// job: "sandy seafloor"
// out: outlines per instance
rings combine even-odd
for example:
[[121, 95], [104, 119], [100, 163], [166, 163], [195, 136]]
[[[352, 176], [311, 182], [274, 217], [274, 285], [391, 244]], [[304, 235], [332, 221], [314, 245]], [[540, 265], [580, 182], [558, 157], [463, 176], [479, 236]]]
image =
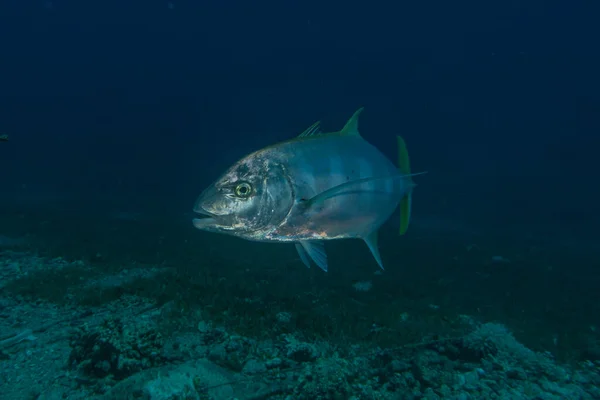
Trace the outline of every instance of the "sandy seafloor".
[[362, 244], [350, 241], [328, 244], [330, 272], [304, 268], [291, 246], [253, 243], [193, 231], [186, 218], [177, 219], [119, 211], [98, 215], [5, 208], [0, 217], [0, 399], [546, 399], [600, 399], [600, 336], [598, 332], [597, 273], [584, 267], [595, 263], [599, 254], [579, 242], [525, 234], [517, 240], [498, 234], [489, 237], [451, 223], [416, 218], [411, 234], [399, 241], [391, 232], [382, 233], [381, 250], [387, 271], [381, 273]]

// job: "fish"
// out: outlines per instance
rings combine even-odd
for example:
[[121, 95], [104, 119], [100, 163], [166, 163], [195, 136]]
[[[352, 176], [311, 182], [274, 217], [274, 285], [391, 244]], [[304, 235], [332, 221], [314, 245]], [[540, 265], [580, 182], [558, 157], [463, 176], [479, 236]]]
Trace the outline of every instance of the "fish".
[[196, 217], [192, 221], [194, 227], [203, 231], [226, 234], [252, 241], [293, 243], [303, 264], [310, 268], [311, 261], [323, 270], [328, 272], [328, 261], [324, 243], [328, 240], [349, 239], [360, 239], [364, 241], [380, 268], [384, 269], [378, 245], [378, 231], [400, 205], [400, 235], [404, 234], [408, 229], [412, 207], [413, 177], [421, 173], [412, 175], [405, 141], [397, 135], [398, 165], [394, 164], [374, 146], [362, 137], [358, 129], [358, 119], [364, 108], [360, 107], [338, 132], [323, 132], [318, 120], [295, 138], [268, 146], [245, 156], [235, 163], [199, 195], [193, 208]]
[[9, 136], [7, 134], [4, 134], [0, 135], [0, 141], [9, 141]]

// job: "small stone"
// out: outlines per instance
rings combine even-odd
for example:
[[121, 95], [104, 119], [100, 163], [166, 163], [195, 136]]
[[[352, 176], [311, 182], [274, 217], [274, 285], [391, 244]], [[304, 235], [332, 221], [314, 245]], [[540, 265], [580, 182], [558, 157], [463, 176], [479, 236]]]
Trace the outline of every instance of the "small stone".
[[266, 362], [266, 368], [269, 369], [278, 368], [282, 366], [283, 362], [280, 357], [276, 357], [276, 358], [270, 360]]
[[508, 370], [506, 373], [507, 378], [511, 379], [522, 380], [526, 380], [527, 378], [526, 373], [522, 370], [513, 368], [513, 369]]
[[479, 376], [477, 372], [478, 371], [471, 371], [464, 374], [465, 380], [465, 384], [468, 386], [473, 387], [477, 385], [479, 381]]
[[466, 383], [466, 380], [464, 376], [465, 375], [459, 374], [455, 376], [455, 383], [454, 387], [455, 389], [459, 389], [463, 387]]
[[227, 353], [223, 345], [215, 345], [210, 351], [208, 357], [210, 360], [216, 362], [224, 360], [227, 358]]
[[254, 359], [251, 359], [247, 361], [242, 370], [242, 373], [249, 375], [254, 375], [266, 372], [267, 370], [265, 363], [261, 362], [258, 361]]
[[402, 372], [407, 371], [411, 369], [411, 365], [408, 362], [399, 360], [393, 360], [390, 365], [393, 372]]
[[318, 356], [318, 351], [312, 346], [306, 343], [297, 343], [299, 344], [292, 345], [288, 347], [287, 357], [295, 361], [299, 362], [303, 362], [314, 361]]
[[211, 328], [209, 324], [204, 321], [200, 321], [198, 324], [197, 329], [198, 327], [199, 332], [203, 333], [207, 333], [209, 332]]
[[279, 323], [283, 324], [287, 324], [291, 322], [292, 318], [292, 314], [288, 312], [280, 312], [276, 314], [276, 319]]

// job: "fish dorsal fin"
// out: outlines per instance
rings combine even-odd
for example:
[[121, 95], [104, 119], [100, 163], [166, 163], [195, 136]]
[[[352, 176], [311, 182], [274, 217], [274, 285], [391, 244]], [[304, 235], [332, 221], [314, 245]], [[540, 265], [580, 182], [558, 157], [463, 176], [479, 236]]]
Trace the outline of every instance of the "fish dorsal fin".
[[382, 270], [384, 270], [383, 264], [381, 258], [378, 246], [378, 232], [379, 231], [375, 230], [365, 237], [363, 239], [367, 245], [371, 252], [373, 256]]
[[361, 136], [358, 130], [358, 122], [359, 116], [364, 109], [364, 107], [361, 107], [352, 115], [343, 128], [339, 133], [344, 136]]
[[321, 129], [320, 125], [320, 121], [317, 121], [310, 126], [304, 131], [298, 135], [298, 138], [304, 138], [313, 136], [328, 135], [355, 136], [361, 137], [358, 128], [358, 118], [365, 107], [360, 107], [350, 118], [346, 123], [342, 130], [338, 132], [324, 133]]
[[310, 126], [297, 137], [308, 137], [322, 134], [322, 132], [320, 126], [320, 121], [316, 121], [315, 123]]

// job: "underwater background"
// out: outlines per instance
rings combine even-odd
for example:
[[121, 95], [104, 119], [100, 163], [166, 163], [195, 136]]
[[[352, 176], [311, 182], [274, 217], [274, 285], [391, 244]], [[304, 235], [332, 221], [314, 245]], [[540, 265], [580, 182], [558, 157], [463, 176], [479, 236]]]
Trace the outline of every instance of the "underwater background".
[[[600, 145], [600, 51], [598, 47], [600, 4], [584, 1], [424, 2], [208, 1], [4, 1], [0, 2], [0, 135], [9, 135], [0, 150], [0, 399], [600, 399], [600, 258], [598, 156]], [[399, 216], [396, 212], [380, 232], [379, 246], [386, 270], [381, 272], [365, 245], [354, 240], [328, 241], [329, 271], [304, 267], [292, 245], [259, 243], [198, 231], [191, 224], [196, 196], [234, 162], [251, 151], [295, 137], [318, 119], [326, 130], [338, 130], [358, 107], [365, 106], [360, 123], [361, 135], [394, 161], [398, 134], [406, 140], [414, 172], [428, 171], [415, 179], [412, 221], [406, 236], [398, 236]]]

